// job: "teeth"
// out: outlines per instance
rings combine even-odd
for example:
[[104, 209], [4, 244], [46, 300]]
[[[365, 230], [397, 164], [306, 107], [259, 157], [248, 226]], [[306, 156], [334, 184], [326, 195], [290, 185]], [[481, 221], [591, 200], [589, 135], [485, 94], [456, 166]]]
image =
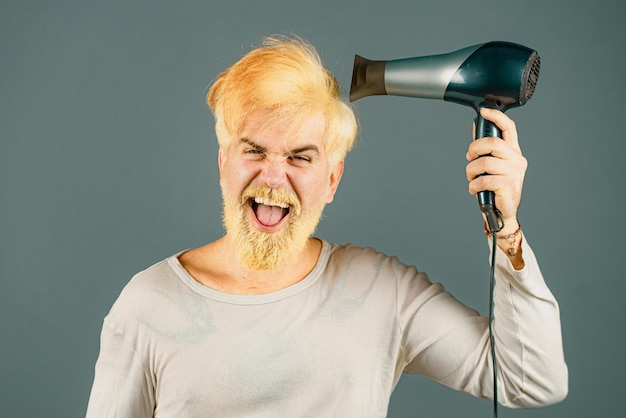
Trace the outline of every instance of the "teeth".
[[269, 206], [275, 206], [280, 207], [284, 209], [289, 208], [289, 205], [288, 205], [284, 203], [272, 201], [271, 200], [260, 197], [255, 197], [254, 200], [257, 204], [261, 204]]

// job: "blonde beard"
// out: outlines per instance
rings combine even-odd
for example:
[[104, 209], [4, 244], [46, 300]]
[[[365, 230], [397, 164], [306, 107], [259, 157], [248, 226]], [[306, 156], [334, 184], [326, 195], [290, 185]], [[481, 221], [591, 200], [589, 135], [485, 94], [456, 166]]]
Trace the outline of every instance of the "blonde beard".
[[[263, 186], [250, 186], [244, 190], [240, 200], [223, 188], [223, 223], [230, 243], [236, 251], [241, 262], [249, 269], [259, 271], [275, 271], [279, 270], [296, 255], [302, 252], [321, 219], [325, 203], [321, 202], [308, 210], [302, 211], [300, 201], [296, 195], [281, 189], [274, 189]], [[249, 200], [255, 197], [260, 197], [275, 202], [280, 202], [289, 205], [290, 209], [288, 223], [278, 232], [266, 232], [255, 229], [248, 218]]]

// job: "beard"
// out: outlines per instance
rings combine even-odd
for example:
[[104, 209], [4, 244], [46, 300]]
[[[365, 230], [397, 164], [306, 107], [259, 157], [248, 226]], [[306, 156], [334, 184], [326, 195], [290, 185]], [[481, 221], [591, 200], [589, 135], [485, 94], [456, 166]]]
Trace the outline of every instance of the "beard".
[[[315, 204], [310, 208], [303, 211], [300, 200], [296, 194], [283, 189], [275, 189], [259, 185], [246, 187], [240, 198], [234, 196], [224, 187], [222, 188], [223, 200], [223, 224], [230, 243], [236, 251], [241, 262], [250, 270], [263, 271], [278, 271], [289, 261], [304, 250], [309, 238], [314, 232], [320, 220], [326, 203], [322, 201]], [[275, 232], [267, 232], [256, 229], [249, 217], [249, 213], [251, 206], [255, 209], [255, 200], [270, 203], [276, 206], [288, 207], [287, 222], [281, 229]]]

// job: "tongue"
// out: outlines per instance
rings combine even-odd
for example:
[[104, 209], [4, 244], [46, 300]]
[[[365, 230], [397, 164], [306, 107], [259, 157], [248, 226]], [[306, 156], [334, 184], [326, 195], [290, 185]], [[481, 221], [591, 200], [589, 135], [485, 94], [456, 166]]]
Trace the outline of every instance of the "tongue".
[[259, 204], [255, 212], [257, 218], [260, 223], [266, 226], [273, 226], [279, 223], [286, 213], [287, 210], [277, 206], [271, 206]]

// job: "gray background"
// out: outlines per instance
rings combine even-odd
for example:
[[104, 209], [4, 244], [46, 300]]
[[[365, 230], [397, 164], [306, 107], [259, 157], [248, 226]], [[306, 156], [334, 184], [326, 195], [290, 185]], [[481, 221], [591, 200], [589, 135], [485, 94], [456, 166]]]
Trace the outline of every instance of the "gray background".
[[[235, 61], [266, 34], [297, 32], [317, 46], [327, 66], [337, 75], [347, 95], [354, 53], [374, 59], [391, 59], [447, 52], [490, 40], [508, 40], [537, 48], [542, 58], [541, 78], [532, 102], [509, 113], [518, 124], [521, 144], [529, 163], [520, 219], [549, 284], [561, 304], [565, 349], [570, 371], [570, 395], [563, 403], [545, 409], [524, 411], [500, 410], [501, 417], [594, 417], [619, 415], [623, 404], [625, 283], [622, 266], [626, 224], [624, 217], [625, 45], [624, 8], [619, 1], [379, 1], [365, 0], [285, 1], [167, 1], [1, 0], [0, 15], [0, 417], [79, 417], [84, 415], [98, 350], [101, 321], [120, 291], [134, 273], [175, 252], [211, 241], [222, 234], [213, 119], [204, 103], [205, 91], [218, 72]], [[357, 148], [348, 156], [345, 176], [336, 199], [328, 209], [317, 234], [333, 241], [370, 245], [420, 267], [470, 306], [486, 312], [488, 283], [487, 248], [475, 199], [467, 193], [464, 156], [474, 115], [470, 109], [445, 102], [379, 96], [354, 103], [363, 124]], [[417, 376], [404, 376], [392, 398], [389, 417], [422, 417], [491, 416], [491, 403], [451, 391]]]

